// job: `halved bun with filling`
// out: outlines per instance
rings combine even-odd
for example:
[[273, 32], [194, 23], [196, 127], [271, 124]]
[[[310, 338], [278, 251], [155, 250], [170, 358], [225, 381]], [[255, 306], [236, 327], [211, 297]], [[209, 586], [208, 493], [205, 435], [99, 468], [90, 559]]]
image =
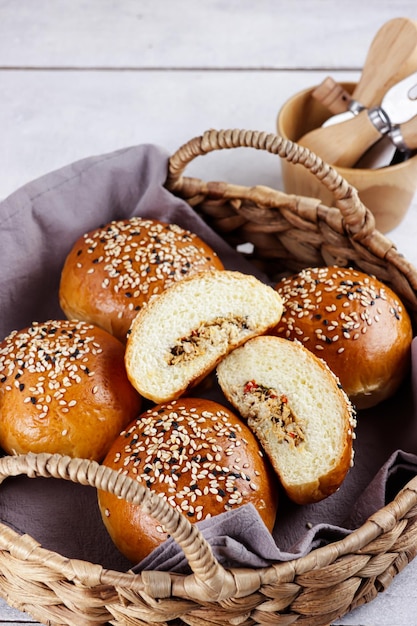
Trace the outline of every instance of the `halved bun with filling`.
[[217, 367], [217, 372], [219, 383], [226, 397], [247, 421], [248, 425], [260, 441], [289, 497], [299, 504], [312, 503], [323, 499], [336, 491], [343, 481], [353, 461], [352, 441], [354, 436], [355, 417], [353, 408], [336, 377], [324, 362], [297, 342], [271, 336], [253, 338], [226, 357]]
[[226, 354], [252, 337], [265, 333], [279, 322], [282, 312], [282, 299], [276, 291], [252, 276], [233, 271], [222, 270], [202, 272], [174, 284], [153, 300], [139, 313], [132, 325], [127, 342], [125, 360], [128, 375], [134, 387], [145, 397], [157, 403], [171, 400], [179, 397], [189, 388], [209, 374]]

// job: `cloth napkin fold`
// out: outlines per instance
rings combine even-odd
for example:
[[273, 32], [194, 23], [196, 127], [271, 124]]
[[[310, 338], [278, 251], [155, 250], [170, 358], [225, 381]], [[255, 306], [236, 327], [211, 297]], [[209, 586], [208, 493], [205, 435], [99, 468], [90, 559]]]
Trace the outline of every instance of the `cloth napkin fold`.
[[[343, 527], [326, 523], [318, 523], [312, 527], [306, 522], [304, 533], [300, 532], [301, 527], [299, 523], [299, 539], [285, 551], [280, 548], [280, 533], [275, 532], [272, 536], [252, 504], [247, 504], [234, 511], [225, 512], [212, 519], [197, 523], [204, 537], [210, 545], [214, 554], [219, 562], [226, 567], [247, 567], [258, 568], [304, 556], [314, 549], [347, 536], [354, 528], [358, 528], [369, 516], [387, 503], [386, 493], [390, 491], [389, 484], [395, 480], [395, 494], [417, 473], [417, 456], [397, 451], [387, 461], [359, 498], [351, 513], [346, 519]], [[169, 538], [166, 542], [156, 549], [132, 570], [134, 571], [153, 570], [173, 571], [181, 573], [190, 573], [190, 569], [183, 551], [173, 539]]]
[[[141, 145], [85, 159], [62, 168], [26, 185], [0, 203], [0, 303], [0, 339], [14, 329], [22, 328], [32, 322], [64, 317], [57, 301], [60, 273], [66, 256], [76, 239], [85, 232], [109, 221], [139, 215], [176, 223], [195, 232], [217, 251], [226, 268], [253, 274], [268, 283], [267, 278], [209, 228], [188, 204], [168, 192], [164, 187], [167, 174], [168, 153], [162, 148], [152, 145]], [[362, 524], [369, 515], [383, 506], [417, 471], [417, 423], [413, 390], [417, 388], [417, 344], [413, 343], [413, 371], [395, 397], [374, 408], [359, 413], [354, 465], [339, 491], [320, 503], [302, 507], [290, 502], [281, 493], [277, 520], [272, 537], [251, 505], [200, 523], [200, 527], [220, 561], [228, 566], [241, 565], [256, 567], [306, 554], [313, 548], [344, 536]], [[181, 549], [170, 539], [140, 564], [130, 564], [113, 546], [101, 521], [94, 489], [59, 479], [8, 478], [0, 487], [0, 520], [20, 533], [28, 533], [45, 547], [70, 558], [78, 558], [99, 563], [108, 568], [122, 571], [134, 565], [136, 570], [165, 568], [171, 571], [187, 571], [187, 566]], [[215, 385], [205, 394], [220, 403], [227, 404], [219, 388]]]

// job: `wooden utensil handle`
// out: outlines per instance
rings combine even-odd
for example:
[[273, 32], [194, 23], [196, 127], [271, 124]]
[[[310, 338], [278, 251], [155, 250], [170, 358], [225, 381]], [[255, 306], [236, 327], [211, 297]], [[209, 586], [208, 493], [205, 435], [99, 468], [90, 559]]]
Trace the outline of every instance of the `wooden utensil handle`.
[[312, 96], [324, 106], [333, 114], [337, 114], [345, 112], [350, 109], [350, 106], [353, 99], [350, 93], [331, 77], [330, 76], [323, 79], [325, 80], [312, 91]]
[[319, 155], [320, 157], [333, 165], [344, 167], [353, 167], [359, 159], [366, 151], [370, 147], [381, 137], [381, 133], [376, 129], [369, 117], [367, 110], [364, 110], [349, 120], [331, 126], [318, 128], [308, 133], [299, 139], [299, 143]]
[[383, 25], [377, 33], [369, 49], [360, 79], [352, 95], [357, 100], [367, 107], [379, 105], [386, 91], [393, 85], [413, 72], [417, 66], [417, 22], [407, 18], [394, 18]]
[[361, 106], [370, 107], [379, 105], [387, 90], [401, 79], [406, 77], [417, 68], [417, 22], [407, 18], [396, 18], [383, 25], [376, 35], [371, 45], [359, 80], [352, 94], [348, 92], [337, 82], [332, 77], [327, 77], [312, 92], [313, 97], [320, 102], [334, 115], [350, 110], [353, 102], [358, 102]]

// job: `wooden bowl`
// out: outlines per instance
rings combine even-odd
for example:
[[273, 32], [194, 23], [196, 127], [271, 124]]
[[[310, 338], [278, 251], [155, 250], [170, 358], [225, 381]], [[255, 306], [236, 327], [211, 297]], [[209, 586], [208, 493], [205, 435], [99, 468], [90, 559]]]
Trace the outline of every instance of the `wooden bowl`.
[[[337, 171], [352, 185], [357, 189], [361, 200], [374, 214], [377, 229], [384, 233], [388, 232], [397, 226], [403, 219], [411, 203], [417, 187], [417, 155], [400, 163], [377, 169], [360, 169], [336, 167]], [[285, 103], [279, 112], [277, 120], [277, 131], [282, 137], [296, 142], [306, 133], [322, 125], [329, 116], [329, 111], [312, 96], [313, 87], [296, 94]], [[284, 190], [288, 193], [319, 198], [325, 204], [332, 206], [334, 201], [331, 193], [319, 180], [300, 164], [296, 165], [284, 160], [281, 163]], [[345, 89], [352, 93], [356, 83], [342, 83]]]

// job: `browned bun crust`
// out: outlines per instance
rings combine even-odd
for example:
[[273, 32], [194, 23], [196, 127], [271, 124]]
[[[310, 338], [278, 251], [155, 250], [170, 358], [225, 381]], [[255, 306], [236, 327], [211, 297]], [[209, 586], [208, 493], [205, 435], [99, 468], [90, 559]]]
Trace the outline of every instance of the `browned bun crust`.
[[290, 339], [297, 339], [318, 356], [324, 359], [339, 379], [345, 391], [357, 408], [361, 409], [373, 406], [391, 396], [398, 388], [409, 369], [411, 356], [412, 326], [409, 315], [397, 295], [388, 287], [374, 277], [351, 268], [322, 267], [306, 269], [278, 283], [276, 287], [284, 302], [284, 312], [274, 334]]
[[[158, 405], [144, 413], [122, 432], [111, 448], [103, 464], [135, 478], [163, 496], [193, 523], [235, 508], [250, 502], [256, 507], [268, 528], [272, 530], [276, 515], [277, 501], [277, 483], [267, 459], [263, 457], [259, 444], [247, 426], [234, 414], [219, 404], [208, 400], [189, 398], [183, 398], [172, 402]], [[104, 522], [116, 546], [133, 563], [137, 563], [165, 540], [167, 536], [157, 522], [140, 508], [106, 492], [99, 492], [99, 503]]]
[[210, 269], [223, 269], [223, 265], [215, 252], [196, 235], [174, 224], [169, 224], [156, 220], [134, 217], [125, 220], [115, 221], [86, 233], [78, 239], [68, 255], [62, 271], [59, 297], [62, 310], [69, 319], [79, 319], [98, 325], [124, 342], [131, 324], [136, 315], [152, 296], [159, 293], [171, 284], [199, 271]]
[[0, 345], [0, 445], [8, 454], [35, 452], [57, 453], [97, 460], [101, 460], [118, 434], [140, 411], [142, 399], [128, 381], [124, 365], [124, 345], [104, 330], [83, 322], [64, 320], [51, 320], [43, 323], [35, 323], [20, 331], [13, 331]]

